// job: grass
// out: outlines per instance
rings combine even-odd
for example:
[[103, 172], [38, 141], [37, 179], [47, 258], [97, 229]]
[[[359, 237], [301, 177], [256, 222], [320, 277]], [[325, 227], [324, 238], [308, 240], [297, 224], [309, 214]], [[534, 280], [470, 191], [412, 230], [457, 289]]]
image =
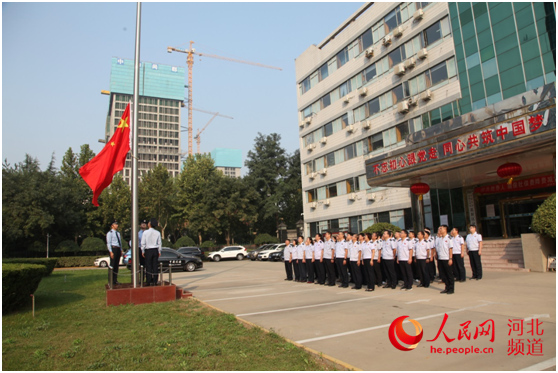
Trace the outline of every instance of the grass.
[[[258, 328], [249, 328], [237, 321], [233, 315], [216, 311], [193, 299], [164, 303], [105, 307], [105, 295], [106, 271], [96, 270], [79, 270], [75, 271], [56, 271], [49, 277], [43, 279], [36, 293], [36, 318], [32, 318], [30, 306], [21, 311], [2, 316], [2, 370], [325, 370], [333, 368], [330, 364], [293, 345], [274, 332], [267, 333]], [[121, 270], [121, 280], [129, 278], [129, 271]]]

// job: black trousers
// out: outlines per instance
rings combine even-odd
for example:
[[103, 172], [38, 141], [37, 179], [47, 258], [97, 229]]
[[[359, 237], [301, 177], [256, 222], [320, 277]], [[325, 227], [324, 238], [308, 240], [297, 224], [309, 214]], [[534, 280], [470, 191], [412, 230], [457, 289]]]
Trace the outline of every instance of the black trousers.
[[306, 263], [302, 261], [304, 260], [302, 259], [298, 259], [299, 270], [300, 276], [299, 280], [303, 282], [305, 282], [307, 281], [307, 277], [308, 275], [306, 269]]
[[[110, 259], [110, 267], [112, 267], [113, 275], [113, 279], [112, 277], [113, 284], [116, 284], [118, 275], [119, 267], [120, 260], [122, 253], [121, 249], [113, 247], [112, 250], [113, 256], [114, 257]], [[110, 280], [110, 271], [109, 273], [109, 282]]]
[[413, 257], [412, 263], [411, 266], [413, 275], [413, 279], [420, 279], [420, 269], [419, 269], [416, 257]]
[[430, 276], [430, 282], [433, 282], [436, 276], [436, 269], [435, 258], [428, 263], [427, 264]]
[[440, 274], [440, 278], [441, 278], [445, 285], [445, 289], [449, 292], [453, 292], [454, 290], [454, 281], [453, 272], [449, 264], [449, 260], [438, 260], [438, 269]]
[[462, 254], [453, 254], [453, 263], [452, 267], [455, 279], [458, 281], [465, 281], [466, 279], [466, 271], [464, 265], [464, 258], [460, 255]]
[[398, 265], [394, 265], [396, 276], [396, 280], [395, 284], [398, 284], [399, 281], [403, 281], [403, 275], [401, 271], [401, 267]]
[[[361, 267], [362, 267], [364, 274], [364, 278], [366, 282], [367, 288], [370, 289], [374, 290], [376, 281], [375, 282], [374, 262], [370, 259], [364, 259]], [[371, 261], [373, 265], [374, 263], [374, 266], [371, 265]]]
[[411, 267], [411, 263], [410, 265], [407, 260], [402, 260], [400, 261], [399, 262], [399, 266], [402, 274], [404, 285], [403, 283], [403, 288], [410, 289], [412, 288], [413, 279], [413, 275]]
[[298, 262], [298, 259], [293, 259], [291, 264], [292, 264], [294, 271], [294, 277], [295, 281], [299, 281], [301, 277], [300, 276], [300, 270]]
[[340, 275], [342, 284], [342, 286], [347, 287], [348, 287], [349, 283], [349, 277], [348, 273], [347, 266], [346, 264], [343, 264], [344, 259], [342, 258], [336, 258], [335, 261], [337, 265], [338, 271]]
[[333, 259], [326, 259], [324, 258], [325, 269], [327, 273], [327, 280], [329, 285], [335, 285], [336, 281], [335, 264], [332, 260]]
[[326, 278], [325, 271], [325, 263], [326, 259], [321, 260], [323, 261], [317, 260], [314, 263], [314, 267], [317, 275], [317, 279], [319, 284], [325, 284], [325, 276]]
[[481, 279], [482, 277], [482, 268], [481, 257], [478, 253], [478, 251], [469, 251], [469, 256], [471, 268], [473, 273], [472, 276], [474, 278]]
[[386, 283], [388, 287], [395, 288], [397, 284], [397, 280], [395, 270], [394, 260], [392, 259], [382, 259], [381, 261], [383, 264], [387, 278], [386, 276]]
[[147, 284], [156, 285], [158, 281], [158, 258], [159, 256], [158, 249], [145, 249], [145, 259], [146, 267], [147, 275], [146, 273]]
[[426, 261], [426, 259], [416, 259], [417, 261], [417, 265], [419, 269], [419, 276], [421, 284], [424, 287], [429, 287], [430, 283], [430, 275]]
[[293, 268], [292, 264], [289, 260], [285, 260], [284, 262], [287, 279], [288, 281], [293, 280]]
[[361, 289], [362, 287], [362, 276], [361, 269], [359, 265], [357, 265], [358, 261], [350, 261], [351, 274], [353, 281], [355, 285], [355, 289]]
[[307, 278], [307, 282], [314, 282], [314, 261], [313, 263], [311, 257], [310, 259], [306, 259], [306, 264], [305, 262], [306, 268]]
[[[382, 281], [386, 281], [386, 285], [387, 283], [387, 279], [388, 277], [386, 271], [385, 266], [382, 262], [384, 261], [380, 261], [381, 265], [380, 264], [381, 277]], [[379, 254], [380, 256], [380, 253]]]
[[381, 262], [378, 262], [378, 260], [373, 260], [374, 266], [373, 264], [374, 274], [375, 284], [378, 286], [380, 286], [382, 282], [383, 277], [382, 276], [382, 267]]

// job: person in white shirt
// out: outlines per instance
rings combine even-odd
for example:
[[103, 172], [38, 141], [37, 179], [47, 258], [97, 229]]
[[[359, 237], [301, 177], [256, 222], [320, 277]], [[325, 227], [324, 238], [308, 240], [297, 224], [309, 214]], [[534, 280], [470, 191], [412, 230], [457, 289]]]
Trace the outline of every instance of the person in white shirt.
[[324, 243], [321, 234], [316, 234], [315, 238], [314, 247], [314, 266], [317, 276], [317, 284], [321, 285], [325, 285], [325, 266], [323, 257], [324, 251]]
[[429, 271], [430, 283], [433, 283], [436, 277], [436, 264], [435, 260], [436, 258], [435, 241], [435, 237], [432, 236], [429, 228], [425, 228], [424, 233], [425, 231], [425, 241], [427, 241], [429, 248], [431, 252], [430, 259], [427, 263], [427, 267]]
[[358, 236], [361, 243], [362, 260], [362, 264], [361, 266], [363, 274], [364, 282], [367, 286], [366, 291], [374, 291], [375, 285], [374, 266], [373, 257], [375, 249], [373, 250], [374, 246], [371, 240], [371, 233], [362, 233]]
[[327, 273], [327, 279], [328, 283], [326, 284], [329, 286], [335, 286], [336, 281], [335, 266], [335, 244], [333, 240], [330, 232], [329, 231], [325, 233], [325, 240], [323, 255], [323, 260], [325, 265], [325, 269]]
[[[419, 271], [420, 273], [416, 259], [416, 251], [413, 247], [413, 256], [412, 260], [411, 267], [413, 274], [413, 279], [417, 282], [419, 282], [420, 276]], [[409, 241], [410, 239], [413, 244], [413, 246], [416, 246], [418, 239], [417, 239], [414, 231], [410, 230], [408, 231], [408, 235]]]
[[417, 287], [423, 287], [428, 288], [430, 284], [430, 277], [427, 265], [430, 259], [431, 253], [430, 247], [430, 243], [425, 240], [425, 233], [422, 231], [417, 232], [417, 236], [418, 241], [415, 245], [416, 259], [419, 270], [420, 283]]
[[452, 251], [453, 245], [451, 237], [447, 233], [447, 225], [441, 225], [439, 229], [439, 233], [436, 239], [436, 253], [438, 257], [438, 266], [441, 278], [445, 285], [445, 289], [440, 293], [449, 294], [454, 294], [454, 280], [453, 273], [451, 268], [452, 264]]
[[155, 229], [158, 225], [157, 219], [153, 218], [148, 223], [149, 229], [145, 231], [142, 235], [141, 247], [142, 253], [145, 259], [146, 267], [146, 278], [147, 286], [156, 286], [158, 282], [158, 258], [160, 257], [162, 249], [161, 233]]
[[351, 276], [355, 285], [352, 289], [360, 290], [362, 287], [362, 275], [360, 266], [361, 264], [361, 259], [362, 255], [361, 250], [361, 244], [358, 240], [359, 236], [353, 233], [349, 233], [352, 239], [352, 244], [350, 247], [350, 260]]
[[305, 259], [305, 244], [303, 236], [299, 236], [298, 239], [297, 253], [300, 278], [299, 277], [299, 282], [307, 282], [306, 260]]
[[476, 230], [476, 225], [470, 225], [469, 231], [470, 231], [466, 238], [467, 251], [469, 256], [472, 273], [472, 279], [478, 280], [482, 279], [482, 272], [481, 253], [483, 245], [482, 241], [482, 237]]
[[285, 247], [283, 253], [286, 276], [285, 281], [292, 281], [293, 279], [293, 273], [292, 258], [291, 258], [293, 247], [291, 244], [289, 239], [288, 238], [285, 242]]
[[371, 239], [372, 251], [373, 255], [373, 259], [371, 263], [373, 266], [374, 272], [375, 286], [381, 286], [383, 277], [381, 261], [380, 262], [381, 249], [381, 245], [382, 241], [380, 238], [380, 233], [374, 232], [370, 235]]
[[335, 259], [338, 269], [339, 274], [341, 278], [341, 285], [338, 287], [347, 288], [349, 285], [349, 278], [347, 270], [348, 249], [348, 245], [344, 238], [344, 233], [339, 233], [337, 242], [335, 245]]
[[382, 237], [381, 260], [385, 269], [386, 277], [386, 285], [383, 286], [383, 288], [390, 288], [395, 289], [397, 284], [397, 280], [395, 270], [395, 262], [394, 264], [396, 253], [396, 244], [394, 239], [390, 237], [390, 233], [388, 230], [384, 230]]
[[292, 262], [294, 273], [294, 281], [299, 283], [301, 278], [300, 273], [300, 269], [298, 261], [298, 256], [297, 241], [295, 241], [292, 246], [291, 251], [290, 257]]
[[453, 264], [452, 268], [454, 275], [456, 281], [462, 282], [466, 282], [466, 273], [464, 265], [464, 254], [465, 250], [464, 246], [464, 241], [463, 237], [459, 235], [459, 232], [457, 228], [453, 228], [450, 234], [452, 238], [453, 242]]
[[407, 236], [408, 232], [405, 230], [401, 230], [400, 235], [400, 240], [397, 244], [397, 262], [400, 266], [403, 279], [403, 285], [401, 289], [402, 290], [412, 291], [413, 277], [411, 266], [413, 254], [414, 243]]
[[305, 260], [307, 277], [307, 284], [314, 284], [314, 262], [315, 258], [314, 245], [312, 239], [308, 237], [305, 242], [304, 249]]

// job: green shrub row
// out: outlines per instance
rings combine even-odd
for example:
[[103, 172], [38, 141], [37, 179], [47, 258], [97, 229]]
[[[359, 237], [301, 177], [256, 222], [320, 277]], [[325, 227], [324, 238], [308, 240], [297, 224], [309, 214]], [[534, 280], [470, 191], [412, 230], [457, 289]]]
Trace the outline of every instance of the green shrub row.
[[94, 266], [94, 261], [100, 256], [79, 256], [77, 257], [61, 257], [57, 258], [58, 260], [56, 268], [73, 267], [81, 267]]
[[12, 311], [30, 302], [30, 295], [35, 293], [42, 278], [47, 275], [48, 271], [46, 266], [37, 264], [13, 263], [2, 263], [2, 286], [3, 290], [2, 309], [2, 313]]
[[533, 216], [532, 221], [532, 228], [534, 232], [541, 234], [546, 235], [552, 238], [556, 238], [556, 194], [553, 194], [546, 199], [537, 209]]
[[46, 276], [49, 276], [53, 271], [57, 264], [58, 258], [11, 258], [7, 259], [3, 259], [1, 263], [14, 263], [33, 264], [44, 265], [47, 271]]

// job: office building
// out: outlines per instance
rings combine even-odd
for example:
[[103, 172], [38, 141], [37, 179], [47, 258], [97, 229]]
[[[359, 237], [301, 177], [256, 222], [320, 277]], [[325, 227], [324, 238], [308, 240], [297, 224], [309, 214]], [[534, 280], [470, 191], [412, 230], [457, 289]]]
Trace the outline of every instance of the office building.
[[[146, 62], [141, 62], [140, 71], [138, 127], [138, 172], [140, 177], [158, 164], [164, 165], [172, 176], [176, 176], [180, 172], [181, 154], [181, 141], [180, 137], [181, 119], [180, 112], [184, 99], [184, 88], [185, 68]], [[110, 101], [105, 130], [105, 136], [107, 140], [112, 136], [127, 104], [133, 99], [133, 88], [134, 61], [120, 58], [112, 58], [110, 86]], [[125, 180], [130, 184], [131, 170], [131, 158], [129, 154], [122, 173]]]
[[[359, 231], [376, 222], [389, 222], [404, 228], [438, 225], [444, 223], [465, 230], [466, 225], [475, 222], [486, 236], [515, 237], [527, 230], [534, 208], [551, 193], [554, 184], [555, 134], [555, 11], [553, 3], [375, 3], [364, 5], [319, 44], [310, 46], [296, 61], [304, 217], [307, 233], [344, 230]], [[495, 195], [494, 190], [504, 188], [497, 170], [500, 165], [520, 163], [523, 169], [503, 195]], [[430, 191], [421, 201], [409, 188], [419, 183], [429, 184]], [[522, 120], [527, 129], [523, 134], [517, 129]], [[472, 148], [468, 145], [466, 135], [472, 138]], [[505, 197], [507, 202], [502, 206], [499, 197]], [[528, 122], [535, 123], [532, 132]]]
[[242, 157], [242, 153], [240, 149], [216, 148], [211, 153], [211, 157], [214, 161], [216, 169], [222, 171], [225, 176], [240, 178], [241, 177]]

